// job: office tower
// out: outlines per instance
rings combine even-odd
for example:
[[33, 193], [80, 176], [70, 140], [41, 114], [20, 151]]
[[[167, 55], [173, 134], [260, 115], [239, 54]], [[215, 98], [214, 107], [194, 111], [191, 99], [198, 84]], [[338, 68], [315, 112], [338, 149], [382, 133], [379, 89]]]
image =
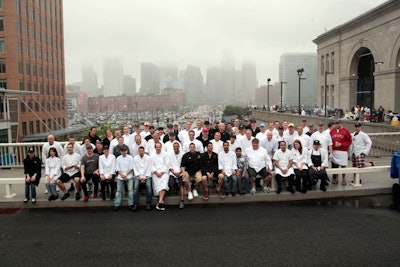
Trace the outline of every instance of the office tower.
[[143, 94], [159, 94], [160, 92], [160, 70], [158, 66], [152, 63], [141, 63], [141, 84], [140, 93]]
[[241, 68], [241, 72], [239, 73], [241, 77], [241, 86], [237, 85], [236, 94], [236, 103], [240, 104], [244, 104], [248, 103], [249, 99], [254, 99], [255, 91], [255, 90], [258, 86], [258, 82], [256, 72], [256, 67], [254, 63], [249, 61], [244, 61], [242, 64]]
[[166, 88], [176, 88], [178, 81], [178, 69], [176, 65], [165, 65], [160, 67], [160, 90], [162, 90]]
[[136, 93], [136, 79], [134, 78], [130, 75], [124, 75], [123, 78], [123, 90], [122, 94], [125, 95], [130, 96], [134, 96]]
[[36, 1], [11, 1], [0, 1], [0, 87], [5, 89], [9, 92], [0, 99], [3, 104], [7, 99], [7, 94], [11, 95], [13, 90], [20, 95], [10, 102], [10, 110], [1, 112], [8, 112], [12, 115], [11, 124], [7, 126], [0, 126], [1, 140], [10, 142], [36, 140], [56, 131], [61, 131], [67, 126], [66, 109], [66, 99], [64, 57], [63, 22], [63, 2], [58, 0]]
[[186, 104], [189, 105], [200, 105], [205, 103], [205, 98], [203, 90], [204, 85], [203, 78], [200, 68], [196, 66], [189, 65], [186, 70], [184, 76], [184, 89], [186, 96]]
[[285, 82], [283, 93], [283, 105], [293, 109], [298, 108], [299, 98], [299, 78], [297, 70], [303, 68], [304, 72], [302, 73], [300, 83], [301, 83], [300, 98], [300, 102], [301, 106], [307, 109], [315, 106], [317, 99], [317, 57], [316, 53], [285, 53], [281, 56], [279, 68], [279, 76], [280, 80]]
[[106, 59], [103, 64], [103, 69], [104, 89], [103, 94], [105, 97], [112, 96], [118, 96], [122, 95], [123, 87], [123, 67], [121, 61], [118, 59]]
[[99, 95], [98, 80], [97, 75], [93, 68], [93, 66], [89, 65], [84, 65], [82, 68], [82, 85], [81, 90], [86, 93], [88, 97], [96, 97]]
[[229, 52], [225, 51], [222, 58], [220, 66], [221, 68], [221, 89], [223, 94], [222, 98], [217, 100], [226, 104], [231, 104], [235, 102], [235, 95], [236, 97], [235, 90], [235, 63], [233, 54]]
[[218, 104], [223, 98], [223, 92], [221, 89], [221, 72], [219, 67], [210, 67], [206, 69], [206, 79], [205, 92], [207, 100], [208, 103], [213, 105], [214, 104]]

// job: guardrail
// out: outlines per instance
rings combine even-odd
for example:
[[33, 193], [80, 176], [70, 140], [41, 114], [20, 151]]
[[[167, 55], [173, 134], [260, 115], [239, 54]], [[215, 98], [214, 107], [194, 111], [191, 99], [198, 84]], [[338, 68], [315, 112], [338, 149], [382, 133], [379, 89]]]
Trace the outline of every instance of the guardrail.
[[[27, 155], [27, 148], [31, 146], [35, 148], [35, 154], [41, 158], [42, 147], [45, 142], [32, 142], [28, 143], [0, 143], [0, 168], [4, 168], [23, 167], [23, 161]], [[368, 133], [373, 143], [371, 149], [369, 156], [376, 157], [387, 156], [391, 156], [395, 152], [400, 152], [400, 132], [387, 132], [385, 133]], [[63, 146], [68, 142], [60, 142]]]
[[[47, 142], [31, 142], [29, 143], [0, 143], [0, 168], [6, 168], [23, 167], [23, 161], [27, 155], [27, 151], [28, 147], [34, 147], [36, 155], [41, 159], [43, 143], [44, 144]], [[67, 142], [60, 142], [63, 147]]]

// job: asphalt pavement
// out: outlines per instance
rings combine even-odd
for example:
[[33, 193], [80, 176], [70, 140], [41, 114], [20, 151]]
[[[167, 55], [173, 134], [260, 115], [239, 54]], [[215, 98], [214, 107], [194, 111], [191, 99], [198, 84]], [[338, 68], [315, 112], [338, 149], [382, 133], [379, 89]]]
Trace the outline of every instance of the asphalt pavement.
[[[398, 266], [400, 259], [398, 247], [400, 243], [400, 213], [391, 211], [385, 206], [370, 209], [367, 198], [329, 201], [319, 201], [315, 200], [298, 203], [258, 203], [227, 205], [194, 205], [182, 210], [175, 207], [168, 208], [166, 212], [140, 210], [134, 213], [125, 208], [113, 213], [110, 208], [76, 208], [18, 209], [0, 215], [0, 252], [1, 266], [174, 266], [363, 266]], [[385, 203], [390, 200], [390, 196], [386, 195], [381, 197]]]

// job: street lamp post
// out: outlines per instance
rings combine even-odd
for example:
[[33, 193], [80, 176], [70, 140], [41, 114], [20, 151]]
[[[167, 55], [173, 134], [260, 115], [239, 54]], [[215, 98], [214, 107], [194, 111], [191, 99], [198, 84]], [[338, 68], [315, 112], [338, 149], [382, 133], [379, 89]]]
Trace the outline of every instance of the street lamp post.
[[301, 105], [301, 100], [300, 102], [301, 96], [301, 79], [302, 79], [301, 77], [304, 71], [304, 69], [302, 68], [298, 69], [297, 68], [297, 72], [299, 77], [299, 84], [298, 99], [298, 111], [300, 115]]
[[270, 111], [270, 101], [269, 90], [270, 86], [269, 84], [271, 80], [269, 77], [267, 80], [267, 95], [268, 107], [268, 111]]
[[324, 112], [324, 117], [327, 117], [327, 89], [328, 85], [327, 84], [327, 75], [330, 74], [334, 74], [334, 72], [330, 72], [326, 70], [325, 71], [325, 77], [324, 94], [324, 103], [325, 107], [324, 110], [325, 114]]
[[288, 82], [281, 81], [280, 84], [280, 109], [282, 112], [283, 102], [283, 84], [285, 84]]

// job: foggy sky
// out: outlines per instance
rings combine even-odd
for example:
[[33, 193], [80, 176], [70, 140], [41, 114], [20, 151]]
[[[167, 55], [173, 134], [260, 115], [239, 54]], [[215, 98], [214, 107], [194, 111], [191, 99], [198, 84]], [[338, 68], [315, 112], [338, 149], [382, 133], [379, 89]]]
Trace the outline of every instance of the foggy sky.
[[205, 77], [205, 69], [210, 66], [219, 66], [224, 51], [230, 51], [234, 54], [237, 70], [243, 60], [252, 60], [256, 65], [259, 84], [265, 84], [268, 77], [274, 82], [278, 81], [279, 59], [284, 52], [316, 52], [316, 45], [311, 42], [319, 35], [381, 4], [385, 0], [306, 0], [302, 1], [296, 0], [112, 0], [64, 0], [64, 30], [66, 77], [67, 84], [81, 81], [82, 65], [88, 62], [94, 66], [99, 78], [99, 87], [102, 83], [102, 61], [107, 58], [120, 58], [124, 66], [124, 74], [133, 75], [137, 80], [137, 88], [140, 89], [140, 62], [152, 62], [159, 65], [171, 63], [178, 65], [179, 70], [184, 69], [189, 64], [199, 66]]

